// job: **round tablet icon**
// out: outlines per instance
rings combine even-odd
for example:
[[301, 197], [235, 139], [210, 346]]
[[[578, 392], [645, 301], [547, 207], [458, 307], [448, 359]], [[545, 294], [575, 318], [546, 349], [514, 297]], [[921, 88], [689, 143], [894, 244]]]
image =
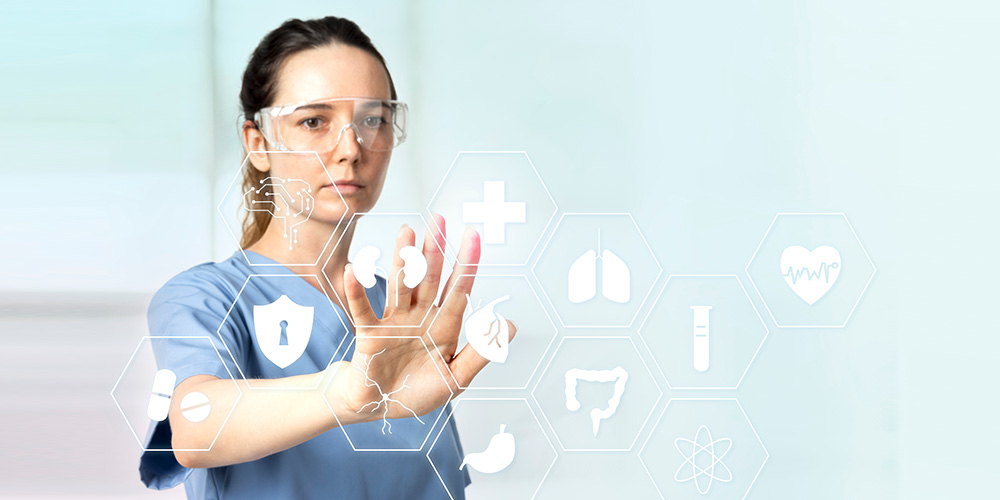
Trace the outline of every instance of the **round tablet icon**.
[[210, 413], [211, 409], [210, 402], [205, 394], [198, 392], [190, 392], [182, 398], [180, 409], [183, 416], [189, 421], [195, 423], [204, 421]]

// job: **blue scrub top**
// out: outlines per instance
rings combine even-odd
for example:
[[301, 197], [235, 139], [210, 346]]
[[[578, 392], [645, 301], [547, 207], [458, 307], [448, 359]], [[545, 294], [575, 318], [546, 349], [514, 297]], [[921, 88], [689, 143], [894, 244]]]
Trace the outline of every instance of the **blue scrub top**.
[[[353, 332], [346, 329], [336, 314], [344, 314], [324, 294], [284, 266], [251, 267], [245, 258], [257, 263], [278, 264], [263, 256], [246, 250], [246, 257], [239, 251], [223, 262], [198, 265], [172, 278], [155, 294], [148, 311], [150, 336], [209, 336], [218, 347], [221, 356], [203, 339], [152, 339], [158, 369], [168, 368], [176, 374], [178, 384], [192, 375], [207, 374], [222, 378], [240, 377], [240, 372], [218, 339], [222, 337], [246, 378], [275, 378], [323, 371], [336, 353], [349, 345], [346, 360], [353, 354]], [[464, 455], [453, 419], [440, 435], [431, 454], [438, 473], [432, 467], [424, 451], [355, 451], [343, 434], [346, 429], [358, 448], [419, 448], [432, 425], [430, 444], [441, 425], [437, 415], [447, 411], [447, 405], [423, 417], [423, 425], [413, 418], [391, 419], [392, 433], [383, 435], [381, 420], [334, 429], [294, 447], [254, 461], [209, 469], [186, 469], [177, 462], [172, 452], [169, 419], [151, 424], [145, 448], [167, 451], [145, 451], [140, 458], [140, 477], [149, 488], [166, 489], [184, 482], [188, 498], [203, 500], [227, 498], [366, 499], [439, 499], [448, 496], [437, 474], [447, 483], [455, 500], [464, 499], [464, 487], [470, 483], [468, 472], [458, 468]], [[257, 346], [251, 327], [254, 305], [271, 304], [284, 294], [297, 304], [315, 307], [312, 333], [304, 354], [283, 370], [266, 358]], [[380, 278], [378, 285], [368, 291], [369, 302], [380, 316], [384, 308], [386, 282]], [[287, 275], [277, 279], [262, 277], [246, 280], [252, 274]], [[232, 306], [230, 317], [223, 322]]]

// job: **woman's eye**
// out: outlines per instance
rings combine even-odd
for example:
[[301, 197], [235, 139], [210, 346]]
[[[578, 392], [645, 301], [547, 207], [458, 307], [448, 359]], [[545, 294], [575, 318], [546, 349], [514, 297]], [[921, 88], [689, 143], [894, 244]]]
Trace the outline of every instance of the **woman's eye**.
[[310, 117], [312, 118], [307, 118], [300, 121], [300, 125], [304, 127], [309, 130], [315, 130], [321, 127], [323, 120], [315, 117]]
[[371, 116], [364, 118], [362, 124], [367, 127], [376, 128], [381, 126], [387, 122], [383, 117], [379, 116]]

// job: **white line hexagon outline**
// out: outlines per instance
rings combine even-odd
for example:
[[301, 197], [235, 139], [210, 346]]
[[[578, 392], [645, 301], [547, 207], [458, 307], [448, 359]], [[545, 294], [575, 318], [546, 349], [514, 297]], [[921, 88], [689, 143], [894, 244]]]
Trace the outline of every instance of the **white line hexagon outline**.
[[[429, 227], [426, 220], [420, 212], [358, 212], [353, 214], [345, 226], [345, 231], [354, 222], [357, 217], [370, 215], [375, 217], [382, 216], [418, 216], [426, 229], [430, 228]], [[332, 292], [339, 302], [342, 300], [336, 292], [331, 280], [326, 272], [326, 267], [333, 258], [334, 252], [346, 235], [342, 233], [340, 238], [338, 238], [325, 263], [321, 272]], [[419, 328], [425, 323], [430, 312], [429, 308], [419, 324], [413, 325], [362, 325], [363, 328], [384, 329], [415, 328]], [[359, 327], [348, 314], [348, 320], [355, 329]], [[435, 241], [434, 243], [444, 254], [444, 250]], [[342, 305], [339, 309], [344, 309]]]
[[237, 181], [241, 179], [243, 170], [249, 160], [251, 154], [259, 153], [274, 154], [304, 154], [313, 153], [331, 183], [335, 182], [325, 165], [320, 158], [317, 152], [313, 151], [250, 151], [246, 155], [239, 169], [217, 205], [216, 209], [229, 233], [233, 236], [236, 244], [248, 265], [252, 267], [272, 267], [283, 266], [287, 267], [308, 266], [314, 266], [318, 264], [348, 212], [350, 208], [339, 191], [334, 189], [346, 209], [338, 221], [333, 231], [322, 249], [317, 256], [315, 261], [311, 263], [301, 263], [287, 264], [277, 263], [273, 264], [267, 263], [252, 263], [240, 243], [240, 239], [229, 224], [222, 207]]
[[[333, 415], [338, 425], [354, 452], [420, 452], [426, 444], [433, 430], [437, 425], [445, 411], [442, 409], [432, 423], [427, 429], [427, 434], [418, 448], [357, 448], [344, 428], [326, 396], [326, 390], [333, 381], [335, 377], [329, 377], [321, 392], [321, 396]], [[372, 335], [371, 338], [386, 339], [418, 339], [425, 348], [429, 357], [433, 358], [430, 348], [424, 340], [418, 336], [401, 336], [379, 335]], [[455, 397], [455, 393], [438, 366], [436, 368], [443, 382], [451, 394], [449, 401]], [[347, 354], [347, 352], [354, 341], [352, 337], [352, 341], [344, 351], [340, 360], [343, 361]]]
[[[668, 390], [736, 390], [742, 382], [751, 365], [755, 360], [764, 343], [769, 335], [769, 329], [749, 295], [737, 274], [671, 274], [661, 287], [650, 308], [637, 331], [640, 339], [647, 350], [657, 369], [667, 384]], [[669, 382], [653, 351], [646, 342], [642, 332], [666, 288], [673, 277], [683, 278], [681, 277], [735, 278], [764, 329], [764, 336], [734, 387], [696, 387], [674, 386]]]
[[742, 406], [736, 397], [731, 398], [670, 398], [660, 414], [639, 451], [637, 455], [640, 463], [650, 479], [654, 487], [662, 500], [666, 500], [659, 488], [646, 463], [642, 458], [642, 454], [656, 429], [662, 421], [665, 414], [671, 403], [675, 401], [731, 401], [735, 402], [765, 454], [765, 456], [742, 498], [745, 500], [760, 474], [770, 455]]
[[[154, 336], [148, 335], [141, 338], [110, 392], [111, 397], [119, 411], [136, 440], [142, 451], [162, 452], [187, 451], [210, 451], [238, 403], [243, 396], [243, 392], [239, 387], [225, 363], [221, 355], [209, 336]], [[176, 339], [206, 339], [219, 357], [221, 365], [225, 368], [238, 392], [237, 400], [234, 400], [230, 410], [208, 448], [185, 449], [163, 448], [146, 448], [136, 432], [117, 399], [115, 393], [121, 381], [144, 342], [153, 339], [163, 339], [167, 340]]]
[[[512, 278], [518, 277], [523, 278], [538, 302], [540, 310], [542, 311], [552, 328], [553, 333], [541, 356], [528, 377], [524, 385], [520, 387], [511, 386], [499, 387], [465, 387], [461, 386], [448, 366], [448, 371], [458, 388], [464, 391], [495, 390], [526, 390], [537, 372], [539, 367], [546, 358], [546, 356], [552, 349], [552, 345], [558, 336], [558, 329], [552, 320], [545, 306], [531, 282], [525, 274], [477, 274], [462, 274], [458, 277], [473, 276], [476, 278], [483, 277]], [[437, 318], [436, 314], [428, 325], [427, 329], [430, 330]], [[445, 290], [442, 298], [447, 298], [452, 290]], [[438, 347], [431, 336], [431, 341], [435, 348]]]
[[[844, 328], [853, 314], [877, 273], [877, 268], [844, 212], [837, 212], [798, 213], [790, 212], [780, 212], [775, 215], [750, 260], [743, 270], [772, 320], [778, 328]], [[754, 281], [749, 269], [776, 221], [782, 216], [841, 216], [854, 236], [866, 258], [873, 269], [869, 278], [842, 324], [838, 325], [783, 325], [778, 322], [759, 289]]]
[[482, 397], [459, 397], [454, 400], [451, 409], [434, 439], [427, 451], [426, 456], [435, 473], [447, 492], [450, 499], [454, 500], [454, 497], [446, 485], [437, 468], [430, 456], [433, 449], [455, 411], [460, 403], [465, 400], [472, 401], [519, 401], [523, 402], [536, 422], [542, 434], [552, 450], [554, 456], [552, 461], [546, 470], [534, 492], [530, 498], [534, 499], [559, 457], [559, 454], [545, 430], [545, 426], [542, 424], [534, 410], [528, 402], [526, 398], [508, 397], [505, 398], [501, 397], [494, 398]]
[[[539, 407], [539, 411], [549, 427], [554, 437], [564, 452], [631, 452], [636, 442], [646, 427], [656, 407], [663, 396], [663, 392], [631, 336], [564, 336], [550, 357], [530, 393], [532, 398]], [[550, 421], [536, 395], [537, 390], [543, 379], [545, 374], [564, 342], [569, 339], [600, 340], [627, 340], [632, 346], [638, 358], [642, 363], [653, 384], [657, 391], [658, 395], [656, 399], [650, 407], [649, 413], [638, 429], [635, 437], [629, 447], [624, 449], [614, 448], [566, 448], [560, 439], [555, 427]]]
[[[616, 328], [631, 328], [653, 291], [658, 280], [663, 273], [663, 269], [631, 213], [625, 212], [597, 212], [593, 213], [575, 212], [568, 212], [562, 214], [531, 266], [531, 273], [539, 284], [539, 287], [563, 328], [603, 328], [607, 329]], [[641, 301], [637, 304], [634, 315], [626, 325], [567, 325], [563, 320], [556, 305], [549, 296], [542, 281], [535, 271], [541, 257], [548, 245], [554, 237], [565, 216], [627, 216], [632, 223], [649, 253], [658, 270]]]
[[[317, 379], [316, 384], [311, 387], [306, 386], [296, 387], [253, 387], [244, 373], [237, 360], [220, 333], [221, 329], [226, 323], [246, 287], [253, 278], [279, 277], [284, 278], [298, 278], [313, 277], [322, 287], [322, 282], [319, 276], [312, 274], [296, 274], [254, 274], [248, 275], [219, 326], [216, 330], [216, 335], [233, 361], [242, 379], [246, 383], [249, 390], [315, 390], [319, 385], [321, 380]], [[333, 363], [348, 337], [353, 337], [353, 332], [346, 324], [338, 307], [327, 295], [326, 297], [346, 333], [340, 342], [327, 366]]]
[[[456, 155], [438, 186], [427, 203], [426, 210], [432, 217], [436, 226], [438, 221], [433, 217], [434, 213], [431, 209], [448, 176], [452, 171], [459, 158], [464, 154], [468, 155], [481, 154], [520, 154], [524, 156], [552, 205], [552, 210], [545, 224], [538, 233], [535, 241], [522, 263], [495, 263], [479, 264], [484, 267], [525, 267], [529, 265], [541, 239], [546, 233], [551, 225], [553, 220], [558, 212], [558, 206], [526, 151], [521, 150], [497, 151], [491, 150], [475, 151], [461, 150]], [[456, 262], [462, 263], [458, 260], [458, 251], [445, 239], [445, 246], [455, 257]]]

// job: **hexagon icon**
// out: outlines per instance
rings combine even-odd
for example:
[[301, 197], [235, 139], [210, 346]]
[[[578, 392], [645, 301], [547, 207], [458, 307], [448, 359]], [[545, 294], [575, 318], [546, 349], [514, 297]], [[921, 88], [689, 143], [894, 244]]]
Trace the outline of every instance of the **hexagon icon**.
[[650, 294], [662, 270], [646, 240], [630, 213], [568, 213], [561, 216], [552, 234], [543, 246], [532, 270], [541, 287], [543, 293], [550, 302], [562, 326], [573, 328], [615, 327], [631, 327], [642, 305]]
[[878, 271], [844, 213], [779, 213], [775, 217], [747, 265], [746, 272], [752, 285], [760, 296], [766, 309], [778, 327], [795, 328], [836, 328], [845, 326]]
[[563, 451], [630, 451], [662, 394], [649, 369], [630, 337], [613, 336], [569, 336], [561, 339], [556, 351], [544, 369], [532, 393]]
[[[477, 274], [467, 307], [459, 340], [458, 352], [471, 342], [472, 348], [491, 361], [475, 378], [470, 386], [464, 387], [455, 380], [461, 389], [525, 389], [555, 339], [557, 331], [526, 276], [517, 275]], [[502, 332], [509, 335], [505, 323], [499, 323], [501, 319], [513, 321], [519, 330], [514, 340], [508, 343], [501, 336]], [[453, 291], [445, 290], [446, 301]], [[433, 322], [427, 327], [433, 330]]]
[[456, 255], [464, 225], [473, 225], [479, 232], [482, 244], [480, 265], [526, 266], [540, 238], [556, 213], [557, 206], [526, 152], [464, 151], [457, 155], [428, 204], [427, 211], [443, 215], [445, 219], [450, 251]]
[[[533, 499], [558, 458], [556, 449], [545, 433], [538, 418], [524, 398], [474, 398], [462, 397], [452, 402], [451, 411], [427, 452], [428, 459], [452, 500], [456, 498], [501, 499]], [[450, 430], [446, 424], [452, 420], [456, 422], [465, 456], [463, 460], [472, 480], [463, 493], [448, 491], [448, 483], [455, 484], [456, 480], [446, 481], [442, 475], [463, 474], [459, 471], [438, 469], [442, 454], [454, 454], [454, 449], [435, 449], [442, 431]]]
[[[379, 381], [369, 378], [367, 371], [361, 373], [366, 377], [366, 382], [377, 388], [382, 395], [382, 399], [373, 400], [360, 410], [373, 412], [377, 419], [373, 421], [343, 425], [327, 396], [327, 390], [322, 391], [322, 397], [333, 414], [353, 450], [360, 452], [413, 452], [421, 450], [430, 436], [431, 431], [446, 412], [447, 404], [425, 415], [401, 418], [377, 418], [391, 409], [400, 409], [404, 411], [412, 411], [401, 399], [413, 391], [427, 390], [428, 384], [440, 383], [449, 393], [454, 394], [444, 372], [440, 367], [440, 357], [432, 353], [429, 346], [421, 337], [405, 336], [377, 335], [371, 338], [385, 348], [383, 351], [374, 353], [366, 359], [369, 364], [373, 359], [400, 342], [419, 341], [427, 354], [429, 363], [438, 368], [438, 377], [417, 382], [406, 376], [403, 382], [391, 387], [382, 387]], [[351, 361], [355, 354], [356, 343], [351, 341], [340, 361]], [[347, 369], [362, 369], [353, 365]], [[418, 383], [422, 389], [414, 389]], [[327, 384], [334, 382], [332, 376]]]
[[664, 376], [670, 389], [737, 389], [768, 334], [768, 329], [750, 299], [745, 288], [736, 275], [670, 275], [654, 302], [652, 307], [639, 330], [640, 336], [651, 352], [655, 364]]
[[[152, 342], [182, 342], [188, 347], [202, 345], [213, 350], [219, 356], [219, 351], [208, 336], [144, 336], [139, 342], [111, 391], [111, 396], [140, 447], [145, 451], [174, 451], [172, 448], [149, 448], [146, 439], [151, 433], [152, 427], [167, 417], [166, 413], [172, 404], [173, 391], [180, 381], [174, 373], [168, 369], [158, 370], [153, 357]], [[239, 385], [230, 376], [229, 380], [238, 391], [238, 396], [229, 409], [212, 406], [209, 400], [202, 401], [180, 414], [193, 422], [205, 421], [205, 425], [215, 425], [216, 419], [206, 419], [211, 413], [225, 411], [225, 417], [214, 430], [215, 436], [208, 447], [203, 449], [179, 449], [175, 451], [206, 451], [210, 450], [242, 395]], [[220, 354], [219, 363], [229, 371]], [[188, 397], [195, 398], [189, 395], [183, 400], [187, 405]]]
[[[349, 206], [335, 185], [335, 181], [316, 152], [266, 151], [256, 151], [248, 153], [216, 208], [224, 224], [250, 266], [267, 267], [292, 266], [313, 266], [318, 264], [323, 251], [331, 242], [338, 226], [349, 213]], [[300, 261], [279, 263], [243, 248], [240, 240], [245, 222], [256, 216], [272, 218], [270, 223], [280, 230], [290, 251], [299, 247], [299, 231], [301, 226], [311, 220], [321, 220], [329, 225], [329, 234], [322, 249], [302, 255]], [[282, 171], [286, 177], [281, 177], [274, 174], [261, 180], [255, 186], [243, 185], [243, 170], [254, 168], [252, 161], [265, 161], [273, 168], [269, 172]]]
[[669, 401], [639, 452], [640, 461], [662, 499], [745, 499], [760, 473], [769, 456], [767, 451], [739, 402], [732, 398], [693, 398], [689, 399], [677, 398]]
[[[389, 298], [385, 287], [391, 271], [394, 257], [396, 237], [403, 224], [409, 226], [415, 233], [415, 250], [402, 250], [402, 258], [405, 263], [400, 272], [402, 281], [425, 275], [427, 268], [427, 263], [422, 254], [422, 250], [428, 226], [420, 213], [380, 213], [354, 213], [345, 226], [345, 230], [337, 241], [327, 260], [327, 266], [342, 245], [349, 245], [348, 255], [357, 279], [364, 285], [371, 285], [368, 289], [369, 299], [376, 292], [383, 303], [396, 297]], [[430, 310], [414, 324], [401, 324], [388, 326], [375, 324], [359, 324], [349, 315], [348, 319], [354, 327], [383, 328], [419, 328], [426, 320]], [[347, 302], [333, 286], [331, 276], [326, 273], [325, 264], [323, 273], [337, 303], [343, 310], [347, 310]], [[377, 317], [381, 318], [380, 308], [373, 305]], [[343, 269], [334, 269], [333, 272], [342, 273]], [[349, 241], [344, 238], [349, 234], [353, 235]], [[386, 280], [380, 284], [378, 278]]]
[[[251, 389], [278, 390], [315, 389], [319, 383], [319, 377], [302, 377], [302, 386], [270, 387], [260, 385], [263, 380], [313, 374], [323, 370], [336, 358], [340, 356], [353, 337], [342, 312], [322, 291], [319, 276], [309, 274], [299, 275], [283, 267], [284, 273], [250, 275], [237, 293], [233, 303], [216, 331], [218, 338], [235, 363], [239, 377], [245, 380]], [[246, 355], [235, 354], [246, 351]]]

